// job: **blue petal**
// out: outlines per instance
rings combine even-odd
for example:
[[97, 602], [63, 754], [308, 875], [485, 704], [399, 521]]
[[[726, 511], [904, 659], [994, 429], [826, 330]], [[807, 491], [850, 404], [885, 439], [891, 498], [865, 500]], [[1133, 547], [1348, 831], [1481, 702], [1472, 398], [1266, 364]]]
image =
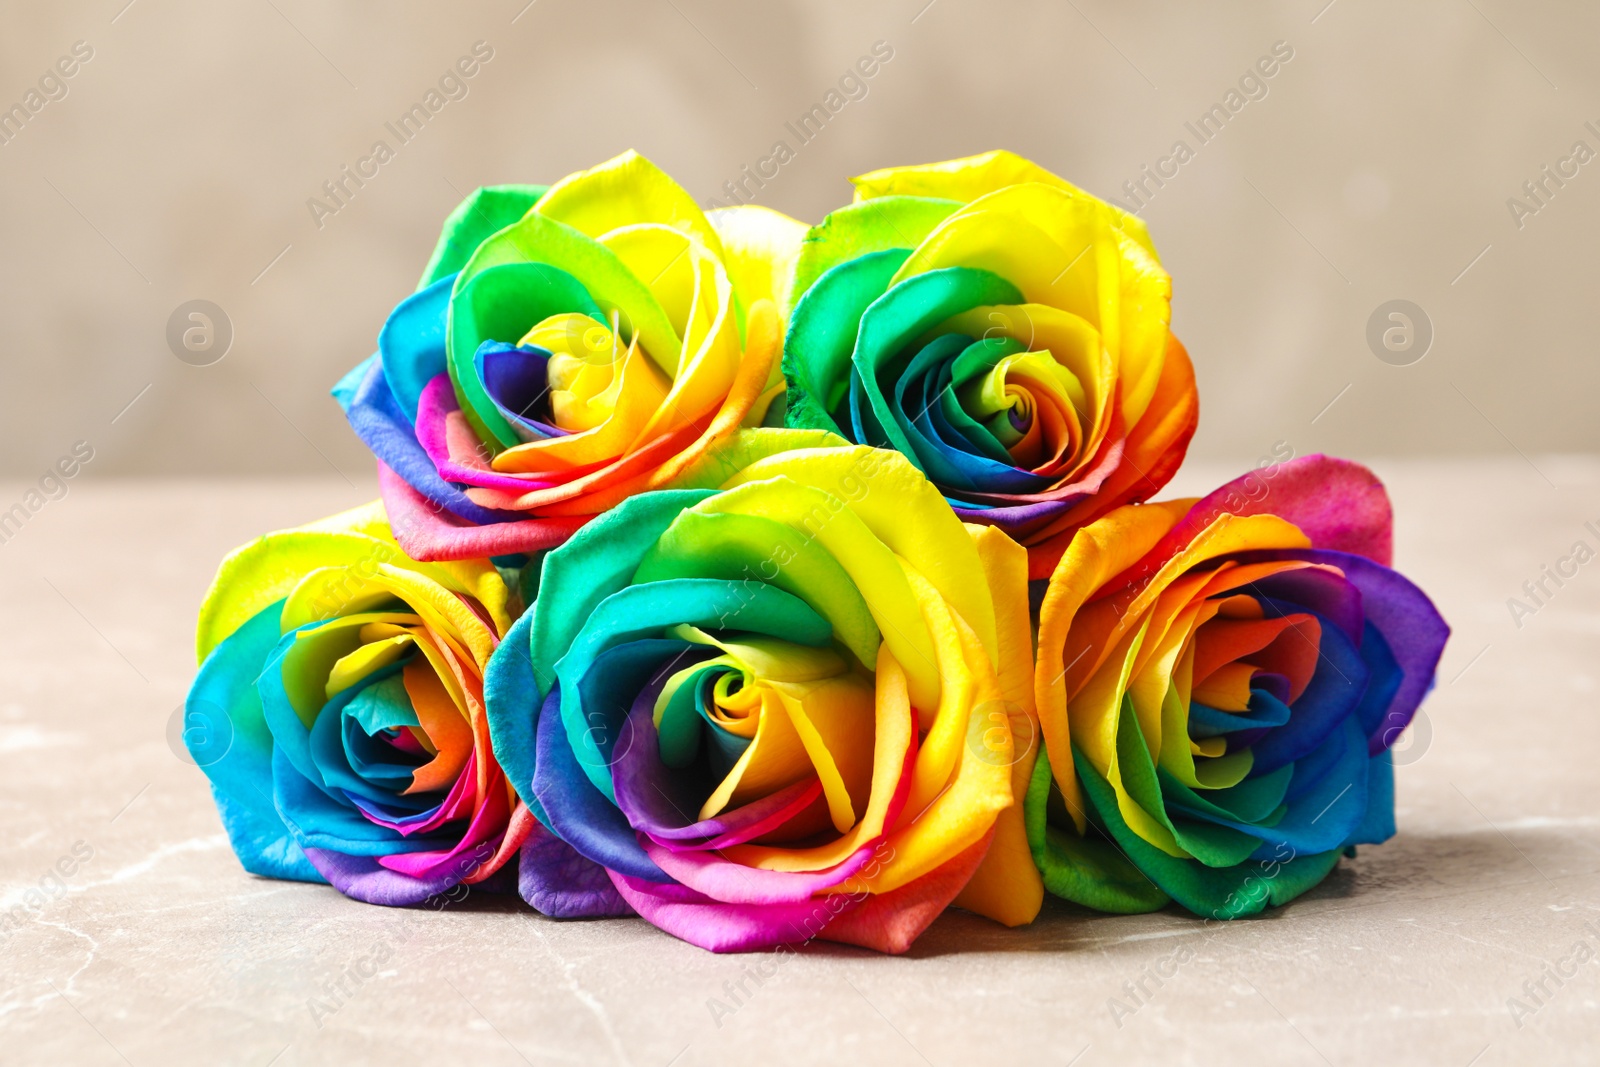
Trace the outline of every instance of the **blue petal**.
[[355, 372], [341, 380], [334, 393], [344, 410], [351, 427], [376, 457], [430, 501], [470, 522], [482, 525], [526, 517], [518, 513], [489, 509], [475, 503], [458, 487], [444, 480], [416, 436], [414, 417], [408, 418], [397, 402], [385, 375], [382, 363], [374, 356], [356, 369], [365, 375], [352, 390], [349, 385]]
[[[1304, 756], [1313, 751], [1354, 712], [1366, 687], [1369, 671], [1359, 652], [1344, 633], [1328, 619], [1315, 615], [1322, 627], [1316, 668], [1306, 688], [1291, 706], [1292, 714], [1288, 723], [1270, 732], [1252, 746], [1255, 756], [1252, 774], [1266, 773]], [[1277, 617], [1305, 610], [1297, 605], [1265, 598], [1258, 598], [1268, 617]]]
[[1368, 760], [1368, 799], [1363, 819], [1346, 840], [1345, 845], [1368, 844], [1381, 844], [1396, 834], [1394, 788], [1394, 771], [1391, 750], [1385, 749]]
[[451, 292], [456, 275], [451, 274], [409, 296], [394, 308], [378, 335], [379, 356], [388, 382], [400, 409], [410, 423], [415, 424], [421, 392], [438, 375], [446, 373], [446, 328]]
[[589, 860], [626, 875], [655, 882], [673, 882], [645, 853], [622, 811], [596, 788], [575, 757], [562, 724], [560, 709], [562, 696], [559, 682], [552, 690], [539, 717], [537, 762], [532, 789], [543, 804], [551, 830]]
[[484, 681], [485, 705], [493, 750], [504, 772], [522, 801], [547, 829], [550, 821], [532, 788], [536, 765], [536, 722], [540, 688], [535, 678], [530, 652], [530, 634], [535, 611], [529, 610], [519, 617], [501, 641], [485, 670]]
[[1198, 702], [1191, 702], [1188, 723], [1190, 738], [1198, 739], [1224, 735], [1244, 730], [1277, 727], [1286, 724], [1292, 716], [1292, 710], [1268, 691], [1253, 688], [1248, 712], [1240, 713], [1224, 712]]
[[310, 865], [271, 800], [273, 738], [265, 720], [254, 681], [278, 640], [282, 600], [253, 616], [211, 651], [196, 677], [185, 701], [184, 740], [208, 779], [231, 845], [246, 871], [263, 876], [317, 882], [326, 880]]
[[538, 409], [549, 393], [548, 371], [549, 351], [532, 346], [520, 346], [490, 340], [482, 342], [474, 355], [474, 364], [487, 394], [501, 414], [525, 442], [567, 435], [567, 431], [530, 417], [527, 413]]

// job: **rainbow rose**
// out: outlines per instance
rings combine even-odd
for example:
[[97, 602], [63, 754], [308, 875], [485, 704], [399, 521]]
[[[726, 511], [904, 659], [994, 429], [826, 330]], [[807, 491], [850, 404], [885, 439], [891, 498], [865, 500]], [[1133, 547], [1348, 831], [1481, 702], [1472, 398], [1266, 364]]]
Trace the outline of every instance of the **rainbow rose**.
[[910, 458], [938, 486], [963, 520], [996, 525], [1028, 547], [1033, 578], [1047, 578], [1075, 528], [1123, 504], [1146, 499], [1166, 484], [1181, 462], [1199, 416], [1193, 370], [1184, 348], [1169, 332], [1171, 286], [1142, 221], [1006, 151], [942, 163], [882, 170], [855, 179], [856, 203], [833, 213], [807, 235], [793, 274], [794, 309], [784, 345], [788, 425], [826, 429], [860, 443], [895, 449]]
[[1039, 619], [1036, 694], [1047, 756], [1037, 762], [1025, 805], [1030, 841], [1049, 891], [1104, 912], [1146, 912], [1173, 900], [1199, 915], [1229, 919], [1287, 902], [1318, 883], [1354, 844], [1383, 842], [1394, 834], [1393, 768], [1388, 752], [1432, 685], [1449, 628], [1418, 587], [1391, 569], [1391, 511], [1386, 492], [1371, 471], [1353, 463], [1311, 455], [1232, 482], [1204, 498], [1122, 507], [1076, 532], [1047, 586]]
[[1035, 756], [1025, 552], [993, 527], [963, 527], [931, 484], [899, 454], [860, 446], [805, 447], [744, 463], [718, 484], [635, 496], [594, 521], [544, 559], [536, 604], [515, 624], [490, 664], [486, 684], [491, 734], [508, 775], [543, 826], [528, 837], [520, 870], [523, 897], [544, 913], [568, 917], [637, 913], [667, 932], [713, 951], [743, 951], [818, 938], [900, 953], [951, 902], [1011, 925], [1032, 920], [1044, 893], [1028, 849], [1019, 803]]
[[774, 295], [785, 292], [804, 225], [765, 208], [744, 205], [704, 214], [686, 192], [646, 159], [632, 152], [551, 185], [480, 188], [451, 214], [418, 291], [395, 307], [379, 335], [378, 352], [349, 373], [333, 390], [354, 429], [378, 458], [381, 490], [395, 535], [410, 556], [423, 560], [464, 559], [525, 553], [558, 545], [586, 521], [637, 492], [662, 487], [742, 425], [759, 425], [783, 383], [778, 357], [783, 326]]
[[415, 563], [399, 549], [376, 502], [322, 521], [261, 537], [226, 557], [201, 609], [196, 640], [201, 666], [185, 702], [186, 743], [206, 774], [234, 850], [247, 870], [263, 876], [329, 883], [350, 897], [376, 904], [411, 905], [459, 885], [484, 883], [514, 855], [534, 821], [511, 789], [491, 749], [482, 693], [484, 669], [510, 622], [507, 585], [489, 562]]

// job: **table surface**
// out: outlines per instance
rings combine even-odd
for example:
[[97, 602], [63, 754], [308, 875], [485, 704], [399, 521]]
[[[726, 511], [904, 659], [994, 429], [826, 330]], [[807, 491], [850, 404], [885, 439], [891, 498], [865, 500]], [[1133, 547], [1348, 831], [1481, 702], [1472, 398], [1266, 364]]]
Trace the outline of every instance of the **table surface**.
[[[1506, 602], [1581, 541], [1600, 549], [1600, 459], [1565, 457], [1374, 463], [1397, 501], [1397, 563], [1435, 598], [1455, 629], [1425, 714], [1398, 754], [1398, 838], [1343, 862], [1323, 885], [1267, 917], [1208, 927], [1174, 910], [1136, 917], [1099, 916], [1053, 901], [1031, 927], [1011, 932], [965, 913], [949, 912], [901, 959], [819, 944], [785, 956], [759, 984], [746, 975], [762, 957], [710, 955], [634, 919], [558, 923], [513, 900], [470, 899], [458, 909], [402, 912], [355, 903], [326, 888], [249, 877], [229, 852], [200, 771], [174, 755], [168, 729], [193, 673], [192, 616], [221, 555], [254, 536], [359, 503], [371, 488], [336, 481], [78, 482], [0, 547], [0, 912], [22, 905], [28, 921], [0, 947], [0, 1061], [73, 1064], [574, 1063], [660, 1067], [718, 1063], [1034, 1064], [1195, 1063], [1351, 1064], [1368, 1061], [1476, 1065], [1594, 1062], [1600, 1031], [1600, 964], [1578, 964], [1600, 950], [1600, 720], [1595, 715], [1600, 565], [1582, 567], [1530, 615], [1514, 619]], [[1181, 476], [1185, 492], [1213, 485], [1228, 472], [1203, 465]], [[76, 849], [81, 859], [62, 893], [49, 872]], [[22, 497], [26, 485], [0, 483], [0, 508]]]

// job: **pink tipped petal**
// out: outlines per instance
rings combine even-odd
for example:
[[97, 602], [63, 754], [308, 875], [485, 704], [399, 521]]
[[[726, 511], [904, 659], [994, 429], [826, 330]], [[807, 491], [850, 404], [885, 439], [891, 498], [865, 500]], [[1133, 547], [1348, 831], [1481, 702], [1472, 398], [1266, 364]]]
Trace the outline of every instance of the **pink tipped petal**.
[[[719, 850], [742, 844], [778, 829], [821, 797], [824, 790], [819, 779], [813, 777], [793, 784], [768, 797], [750, 803], [714, 819], [704, 820], [678, 830], [640, 827], [640, 831], [648, 834], [655, 843], [672, 851]], [[690, 837], [691, 832], [710, 831], [706, 828], [715, 828], [721, 831], [714, 838]], [[618, 792], [621, 797], [622, 786], [619, 780]]]
[[477, 487], [503, 490], [516, 496], [537, 488], [560, 483], [560, 479], [548, 482], [525, 475], [502, 474], [493, 470], [476, 435], [459, 409], [452, 385], [447, 374], [439, 374], [425, 386], [420, 396], [415, 427], [417, 439], [443, 479]]
[[378, 862], [385, 867], [414, 877], [423, 878], [447, 867], [455, 867], [461, 879], [481, 874], [484, 866], [495, 861], [497, 856], [502, 864], [506, 858], [500, 845], [506, 831], [495, 833], [493, 828], [507, 825], [509, 816], [507, 800], [503, 791], [496, 789], [491, 792], [487, 802], [478, 807], [460, 840], [452, 849], [446, 850], [403, 853], [378, 857]]
[[439, 509], [380, 461], [378, 467], [380, 489], [393, 533], [403, 550], [413, 559], [424, 562], [466, 560], [537, 551], [554, 547], [564, 542], [588, 520], [588, 516], [521, 520], [479, 527], [450, 513]]
[[404, 837], [435, 831], [446, 823], [467, 815], [471, 810], [475, 795], [476, 765], [478, 755], [475, 751], [470, 753], [462, 770], [457, 776], [445, 798], [424, 820], [412, 823], [405, 823], [383, 819], [363, 807], [363, 813], [370, 822], [396, 831]]
[[821, 890], [836, 886], [856, 873], [871, 859], [874, 849], [871, 845], [859, 849], [840, 864], [820, 872], [789, 872], [765, 870], [727, 861], [709, 852], [676, 851], [657, 845], [641, 834], [640, 842], [649, 857], [669, 875], [684, 885], [713, 899], [732, 904], [785, 904], [805, 901]]
[[463, 880], [469, 884], [479, 883], [505, 867], [510, 860], [516, 856], [533, 830], [540, 827], [530, 810], [519, 800], [516, 804], [495, 852], [479, 870]]
[[903, 954], [969, 882], [987, 853], [994, 831], [992, 827], [981, 840], [933, 871], [893, 891], [869, 897], [858, 907], [840, 913], [818, 936], [824, 940], [854, 945], [888, 954]]
[[1253, 472], [1229, 482], [1200, 500], [1150, 555], [1165, 558], [1185, 544], [1220, 514], [1248, 515], [1272, 514], [1299, 526], [1316, 548], [1347, 552], [1390, 566], [1392, 558], [1392, 508], [1383, 484], [1369, 469], [1358, 463], [1314, 453]]
[[651, 883], [614, 872], [609, 872], [618, 891], [643, 918], [669, 934], [713, 952], [748, 952], [807, 941], [860, 903], [861, 895], [845, 894], [815, 898], [800, 902], [762, 905], [721, 903], [677, 883]]

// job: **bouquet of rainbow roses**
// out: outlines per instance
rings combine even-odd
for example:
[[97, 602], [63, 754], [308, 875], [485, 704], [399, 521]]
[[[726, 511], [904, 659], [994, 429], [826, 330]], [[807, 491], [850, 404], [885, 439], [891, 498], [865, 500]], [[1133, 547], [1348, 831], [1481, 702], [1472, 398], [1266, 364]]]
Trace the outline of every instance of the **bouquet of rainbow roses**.
[[1181, 464], [1199, 415], [1193, 366], [1169, 327], [1171, 285], [1142, 222], [1015, 155], [1000, 153], [858, 177], [854, 201], [812, 227], [754, 205], [707, 211], [646, 159], [630, 153], [551, 185], [480, 188], [450, 216], [416, 292], [396, 304], [375, 352], [333, 388], [354, 430], [377, 457], [382, 501], [244, 545], [224, 561], [201, 610], [188, 718], [227, 720], [227, 750], [198, 752], [235, 851], [250, 873], [329, 884], [371, 904], [415, 905], [464, 886], [517, 895], [555, 918], [638, 916], [715, 952], [825, 939], [900, 953], [948, 906], [1017, 926], [1037, 916], [1046, 892], [1104, 912], [1144, 912], [1174, 902], [1203, 917], [1233, 918], [1285, 903], [1315, 885], [1352, 849], [1395, 833], [1391, 748], [1431, 686], [1448, 629], [1425, 594], [1391, 568], [1390, 502], [1369, 470], [1321, 455], [1292, 459], [1195, 499], [1153, 500]]

